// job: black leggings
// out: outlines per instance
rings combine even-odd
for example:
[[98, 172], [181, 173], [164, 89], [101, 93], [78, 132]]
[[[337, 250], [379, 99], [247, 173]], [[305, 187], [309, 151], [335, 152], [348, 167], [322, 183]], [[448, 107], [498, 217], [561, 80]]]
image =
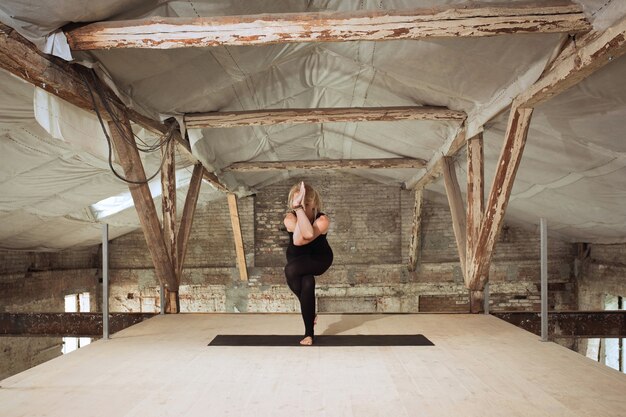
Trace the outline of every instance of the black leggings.
[[302, 315], [305, 327], [305, 336], [314, 337], [315, 299], [315, 276], [321, 275], [329, 268], [332, 263], [332, 253], [328, 256], [319, 256], [303, 255], [288, 259], [288, 263], [285, 267], [285, 273], [289, 287], [298, 298], [300, 302]]

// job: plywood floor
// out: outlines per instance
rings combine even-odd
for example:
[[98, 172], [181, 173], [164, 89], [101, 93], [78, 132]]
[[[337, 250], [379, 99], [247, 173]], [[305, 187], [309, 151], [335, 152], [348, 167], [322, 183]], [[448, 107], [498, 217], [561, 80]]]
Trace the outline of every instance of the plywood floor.
[[626, 416], [626, 376], [553, 343], [542, 343], [533, 335], [491, 316], [427, 314], [403, 315], [321, 315], [317, 327], [318, 334], [367, 334], [422, 333], [436, 344], [430, 347], [208, 347], [207, 343], [217, 334], [301, 334], [300, 316], [293, 314], [183, 314], [156, 317], [118, 333], [109, 341], [100, 341], [0, 382], [0, 416], [255, 416], [386, 416], [525, 416]]

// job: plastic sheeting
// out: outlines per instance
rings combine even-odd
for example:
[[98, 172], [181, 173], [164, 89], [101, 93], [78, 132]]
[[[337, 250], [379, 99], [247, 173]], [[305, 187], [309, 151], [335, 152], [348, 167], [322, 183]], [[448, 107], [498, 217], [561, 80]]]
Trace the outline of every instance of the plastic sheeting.
[[[154, 50], [122, 49], [77, 54], [76, 59], [96, 63], [101, 72], [108, 74], [127, 101], [143, 111], [165, 117], [194, 112], [280, 108], [437, 105], [467, 112], [470, 135], [485, 127], [486, 185], [490, 184], [506, 127], [506, 110], [512, 99], [537, 79], [564, 38], [560, 34], [536, 34], [467, 39], [433, 39], [416, 41], [354, 42]], [[551, 228], [562, 237], [574, 241], [599, 242], [626, 241], [624, 151], [626, 61], [623, 57], [582, 83], [539, 108], [534, 113], [527, 144], [508, 209], [508, 220], [534, 227], [540, 217], [546, 217]], [[1, 247], [46, 248], [98, 243], [93, 219], [86, 210], [93, 203], [126, 191], [125, 185], [111, 177], [103, 157], [104, 143], [93, 116], [37, 92], [33, 105], [33, 90], [0, 72], [0, 150], [4, 162], [0, 174]], [[403, 121], [397, 122], [337, 123], [243, 127], [228, 129], [200, 129], [189, 131], [193, 152], [206, 166], [218, 171], [236, 161], [354, 158], [416, 157], [429, 160], [457, 132], [458, 122]], [[57, 0], [27, 1], [7, 0], [0, 4], [0, 19], [36, 42], [42, 49], [51, 44], [62, 46], [62, 41], [45, 39], [66, 23], [162, 16], [186, 17], [328, 10], [401, 9], [460, 3], [464, 1], [268, 1], [91, 1], [87, 9], [80, 1]], [[585, 0], [579, 2], [594, 25], [601, 30], [626, 14], [626, 2], [614, 0]], [[302, 172], [223, 173], [224, 180], [233, 187], [258, 189]], [[397, 187], [420, 171], [400, 169], [350, 171]], [[107, 218], [127, 231], [138, 224], [131, 209]], [[458, 156], [460, 184], [465, 183], [463, 155]], [[156, 158], [146, 160], [148, 174], [159, 163]], [[442, 195], [441, 180], [428, 188]], [[210, 192], [200, 198], [219, 198], [219, 194]]]

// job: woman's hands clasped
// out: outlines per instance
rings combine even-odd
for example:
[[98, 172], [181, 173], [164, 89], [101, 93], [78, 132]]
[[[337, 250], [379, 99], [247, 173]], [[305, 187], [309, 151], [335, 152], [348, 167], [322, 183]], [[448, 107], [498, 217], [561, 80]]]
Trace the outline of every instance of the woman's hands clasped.
[[300, 184], [300, 188], [299, 192], [295, 193], [293, 199], [292, 203], [292, 207], [295, 208], [299, 206], [305, 206], [305, 202], [306, 191], [305, 186], [303, 180]]

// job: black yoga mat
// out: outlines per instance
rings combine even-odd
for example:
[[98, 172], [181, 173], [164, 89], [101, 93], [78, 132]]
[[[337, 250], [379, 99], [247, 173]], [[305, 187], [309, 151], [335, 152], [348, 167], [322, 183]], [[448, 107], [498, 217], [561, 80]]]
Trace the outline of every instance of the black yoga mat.
[[[420, 334], [413, 335], [320, 335], [315, 337], [315, 346], [435, 346], [432, 342], [424, 336]], [[299, 342], [304, 336], [284, 335], [218, 335], [210, 342], [208, 346], [300, 346]]]

